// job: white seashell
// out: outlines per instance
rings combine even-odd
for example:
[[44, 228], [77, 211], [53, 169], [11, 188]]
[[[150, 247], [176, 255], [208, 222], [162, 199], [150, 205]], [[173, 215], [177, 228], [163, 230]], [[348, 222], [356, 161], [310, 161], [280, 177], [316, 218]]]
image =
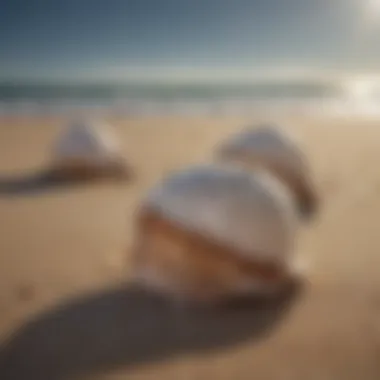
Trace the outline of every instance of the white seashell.
[[[165, 179], [151, 190], [143, 201], [137, 221], [137, 235], [133, 252], [133, 258], [136, 271], [135, 278], [151, 288], [167, 293], [209, 300], [228, 295], [248, 293], [266, 293], [281, 288], [282, 279], [287, 277], [293, 256], [294, 242], [298, 221], [292, 199], [287, 190], [281, 183], [264, 172], [251, 173], [240, 168], [217, 165], [207, 165], [188, 168]], [[269, 267], [277, 272], [275, 279], [264, 273]]]
[[306, 156], [300, 148], [300, 144], [295, 137], [273, 125], [264, 125], [253, 128], [249, 128], [232, 137], [218, 148], [215, 155], [219, 159], [225, 162], [242, 164], [251, 170], [255, 170], [258, 168], [263, 168], [269, 171], [289, 187], [296, 199], [302, 215], [307, 216], [311, 216], [316, 211], [317, 205], [317, 199], [315, 190], [310, 177], [310, 171]]
[[108, 125], [97, 123], [82, 122], [74, 122], [66, 128], [53, 146], [52, 157], [53, 162], [52, 167], [55, 172], [60, 172], [64, 175], [87, 174], [93, 175], [104, 174], [111, 174], [117, 176], [125, 176], [129, 170], [125, 159], [123, 158], [121, 148], [115, 136]]

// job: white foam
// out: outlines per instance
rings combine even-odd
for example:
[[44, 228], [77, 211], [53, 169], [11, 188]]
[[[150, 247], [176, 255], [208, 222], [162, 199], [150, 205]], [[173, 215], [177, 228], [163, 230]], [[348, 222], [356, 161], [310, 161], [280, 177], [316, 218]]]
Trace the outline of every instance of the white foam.
[[86, 101], [53, 100], [36, 101], [32, 99], [17, 101], [0, 101], [0, 116], [54, 116], [95, 115], [99, 117], [110, 116], [140, 117], [151, 116], [169, 116], [173, 115], [186, 116], [240, 116], [259, 117], [267, 119], [274, 115], [278, 117], [285, 117], [297, 114], [305, 116], [335, 118], [339, 119], [353, 117], [380, 119], [380, 109], [378, 100], [362, 102], [336, 98], [318, 99], [293, 99], [289, 98], [279, 99], [252, 99], [248, 97], [243, 99], [228, 98], [220, 99], [207, 98], [199, 100], [194, 99], [178, 98], [170, 100], [125, 98], [105, 101]]

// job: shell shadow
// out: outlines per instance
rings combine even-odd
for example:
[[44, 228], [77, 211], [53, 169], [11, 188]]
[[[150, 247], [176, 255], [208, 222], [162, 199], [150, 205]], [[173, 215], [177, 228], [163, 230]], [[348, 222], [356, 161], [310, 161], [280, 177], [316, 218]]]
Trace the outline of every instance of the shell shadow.
[[323, 207], [323, 201], [320, 196], [313, 192], [306, 197], [305, 197], [299, 202], [298, 207], [298, 213], [303, 223], [310, 224], [314, 223], [318, 219], [321, 214], [321, 210]]
[[78, 184], [78, 180], [70, 180], [54, 176], [52, 172], [47, 171], [43, 172], [32, 173], [28, 175], [8, 177], [6, 178], [0, 176], [0, 196], [18, 196], [38, 194], [41, 193]]
[[311, 223], [318, 217], [319, 211], [319, 205], [315, 202], [303, 202], [298, 205], [298, 213], [301, 220], [305, 223]]
[[108, 290], [100, 294], [84, 297], [62, 305], [37, 317], [19, 328], [0, 348], [0, 376], [1, 380], [46, 379], [53, 380], [74, 378], [81, 374], [94, 374], [112, 370], [120, 367], [127, 368], [169, 358], [173, 356], [189, 353], [201, 353], [265, 337], [284, 316], [300, 291], [300, 286], [293, 286], [286, 294], [270, 301], [244, 299], [220, 309], [193, 309], [174, 306], [158, 296], [134, 287], [127, 287]]
[[[66, 188], [82, 186], [88, 184], [98, 182], [107, 178], [101, 176], [77, 177], [67, 177], [59, 175], [53, 170], [44, 170], [46, 171], [36, 172], [20, 176], [0, 177], [0, 196], [19, 196], [36, 195], [47, 192], [61, 190]], [[131, 180], [135, 177], [132, 172], [127, 176], [118, 179], [121, 181]]]

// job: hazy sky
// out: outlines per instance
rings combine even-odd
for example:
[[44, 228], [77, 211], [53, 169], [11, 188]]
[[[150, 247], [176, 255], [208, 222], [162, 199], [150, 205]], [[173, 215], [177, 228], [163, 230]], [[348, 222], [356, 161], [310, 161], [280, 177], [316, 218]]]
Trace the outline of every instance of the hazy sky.
[[380, 70], [380, 0], [0, 0], [0, 78], [72, 78], [119, 79], [142, 75], [147, 71], [152, 77], [172, 73], [178, 76], [205, 75], [221, 75], [269, 69], [273, 72], [284, 71], [333, 69], [364, 72]]

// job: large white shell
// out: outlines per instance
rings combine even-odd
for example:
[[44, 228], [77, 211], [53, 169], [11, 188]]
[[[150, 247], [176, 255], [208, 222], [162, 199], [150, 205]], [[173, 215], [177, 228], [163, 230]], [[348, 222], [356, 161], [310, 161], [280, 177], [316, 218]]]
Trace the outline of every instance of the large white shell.
[[67, 162], [75, 162], [79, 164], [93, 166], [91, 167], [102, 166], [106, 166], [111, 162], [115, 162], [116, 158], [120, 157], [120, 147], [116, 138], [108, 126], [99, 123], [79, 122], [75, 122], [67, 127], [53, 147], [53, 160], [56, 165], [63, 165]]
[[297, 218], [292, 199], [280, 182], [264, 173], [258, 172], [253, 174], [238, 168], [215, 165], [191, 167], [168, 177], [152, 189], [143, 203], [143, 207], [159, 212], [163, 217], [176, 223], [183, 228], [203, 235], [235, 249], [254, 261], [261, 260], [278, 264], [286, 264], [288, 257], [292, 252], [295, 232], [297, 228]]

